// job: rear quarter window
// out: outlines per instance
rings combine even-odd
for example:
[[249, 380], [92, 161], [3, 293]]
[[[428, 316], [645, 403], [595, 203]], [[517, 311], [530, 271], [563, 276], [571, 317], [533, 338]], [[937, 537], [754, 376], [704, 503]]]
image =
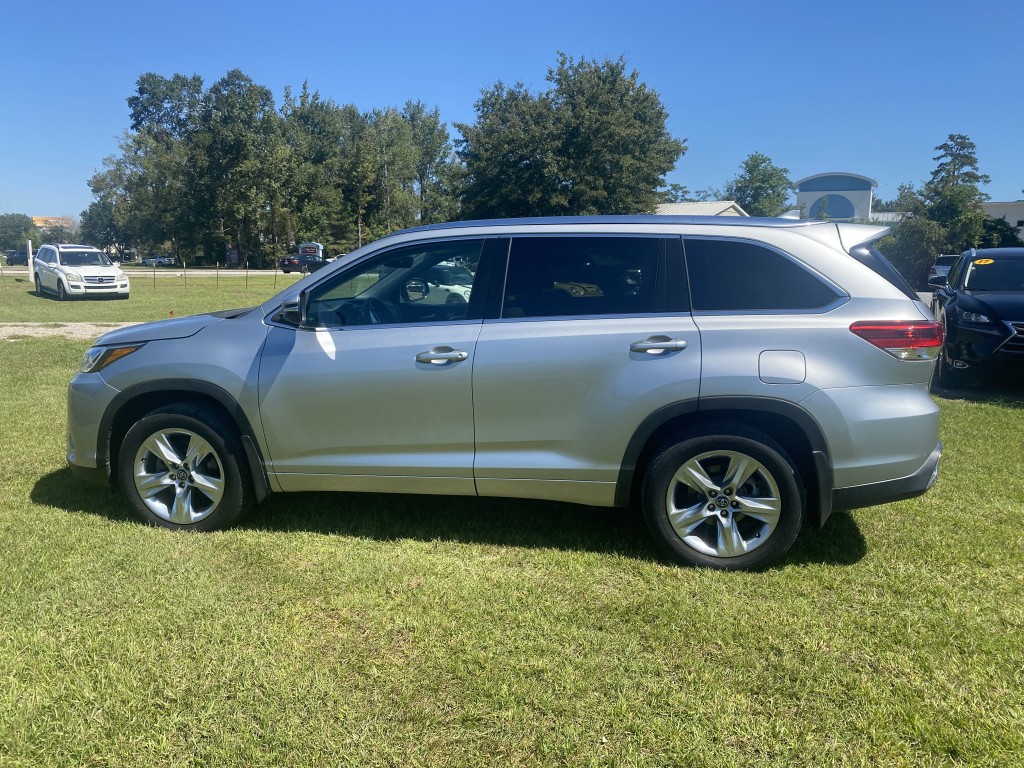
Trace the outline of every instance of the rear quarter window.
[[886, 280], [909, 298], [916, 301], [920, 299], [917, 293], [907, 281], [878, 250], [868, 245], [863, 245], [852, 248], [850, 254], [855, 260], [864, 265]]
[[841, 296], [836, 289], [815, 273], [791, 257], [758, 243], [723, 239], [686, 238], [683, 243], [690, 285], [692, 306], [695, 311], [773, 311], [816, 310], [831, 305]]

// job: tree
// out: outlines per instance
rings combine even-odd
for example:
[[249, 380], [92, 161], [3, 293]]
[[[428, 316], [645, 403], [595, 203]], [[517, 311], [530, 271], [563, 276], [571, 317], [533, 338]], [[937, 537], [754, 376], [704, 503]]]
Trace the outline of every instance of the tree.
[[417, 221], [423, 224], [443, 222], [455, 217], [457, 210], [457, 202], [453, 186], [453, 174], [454, 158], [451, 140], [445, 124], [441, 122], [438, 109], [428, 110], [422, 102], [407, 101], [401, 116], [409, 125], [413, 147], [416, 153], [415, 168], [415, 191], [418, 197]]
[[891, 212], [920, 213], [923, 209], [923, 202], [917, 189], [909, 181], [898, 185], [897, 195], [893, 200], [887, 201], [880, 198], [876, 199], [872, 202], [872, 210], [879, 212]]
[[626, 72], [626, 60], [578, 61], [560, 53], [557, 66], [549, 70], [547, 79], [552, 85], [547, 91], [533, 96], [520, 82], [509, 88], [500, 82], [482, 94], [476, 105], [477, 119], [474, 125], [455, 124], [463, 137], [456, 141], [458, 156], [465, 165], [465, 181], [461, 197], [464, 217], [632, 213], [651, 212], [662, 198], [659, 189], [665, 186], [665, 177], [685, 150], [685, 143], [670, 136], [666, 127], [667, 113], [657, 94], [640, 81], [636, 71]]
[[978, 247], [984, 248], [1007, 247], [1024, 247], [1024, 241], [1020, 238], [1017, 228], [1010, 224], [1004, 217], [998, 218], [986, 217], [983, 222], [983, 230]]
[[928, 269], [938, 254], [956, 252], [945, 249], [946, 230], [938, 223], [920, 215], [912, 215], [904, 219], [895, 232], [878, 243], [878, 248], [910, 283], [922, 287], [926, 285]]
[[945, 142], [934, 148], [939, 154], [933, 158], [937, 164], [928, 182], [918, 191], [908, 184], [901, 185], [899, 195], [894, 205], [908, 214], [894, 233], [883, 241], [881, 248], [904, 276], [914, 284], [922, 285], [926, 283], [928, 268], [938, 254], [960, 252], [987, 242], [1003, 242], [1003, 236], [1008, 234], [996, 222], [988, 223], [981, 204], [989, 196], [980, 190], [979, 185], [988, 183], [989, 177], [979, 172], [974, 143], [962, 134], [950, 134]]
[[665, 177], [685, 151], [685, 144], [669, 135], [666, 126], [668, 114], [657, 93], [640, 81], [637, 71], [628, 72], [625, 58], [600, 62], [584, 60], [578, 61], [560, 52], [557, 68], [549, 69], [548, 80], [555, 86], [548, 94], [554, 113], [556, 163], [559, 185], [568, 192], [567, 213], [585, 214], [653, 212], [660, 199], [657, 190], [665, 185]]
[[932, 159], [938, 163], [923, 191], [921, 196], [925, 204], [925, 216], [946, 228], [946, 238], [943, 252], [952, 253], [959, 252], [978, 245], [983, 234], [985, 214], [980, 204], [990, 197], [979, 189], [979, 185], [989, 183], [989, 176], [979, 173], [974, 144], [968, 137], [960, 134], [950, 134], [946, 142], [934, 148], [940, 153]]
[[661, 203], [675, 203], [684, 202], [689, 199], [690, 192], [685, 186], [677, 183], [670, 183], [663, 189], [659, 191], [659, 195]]
[[555, 134], [552, 109], [543, 95], [535, 97], [520, 82], [509, 88], [499, 81], [476, 102], [477, 119], [475, 125], [455, 124], [462, 137], [456, 141], [458, 155], [465, 166], [465, 178], [461, 193], [462, 214], [463, 218], [516, 217], [550, 214], [565, 209], [568, 201], [555, 180]]
[[23, 250], [28, 240], [38, 243], [41, 239], [41, 233], [35, 226], [31, 217], [25, 214], [0, 214], [0, 250]]
[[788, 177], [789, 170], [775, 165], [769, 157], [758, 152], [749, 155], [741, 165], [741, 173], [727, 184], [723, 192], [725, 199], [733, 200], [752, 216], [778, 216], [786, 210], [792, 183]]

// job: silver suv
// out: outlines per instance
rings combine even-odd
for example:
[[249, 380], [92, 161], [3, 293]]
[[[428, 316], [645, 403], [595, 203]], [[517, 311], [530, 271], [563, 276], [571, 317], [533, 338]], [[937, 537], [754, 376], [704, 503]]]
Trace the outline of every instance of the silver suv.
[[[684, 563], [727, 569], [758, 569], [788, 551], [804, 520], [821, 527], [833, 511], [913, 497], [934, 484], [939, 464], [938, 411], [927, 389], [942, 330], [910, 287], [871, 245], [887, 228], [816, 221], [649, 216], [483, 221], [430, 226], [394, 233], [315, 273], [258, 307], [161, 321], [107, 333], [87, 353], [69, 388], [68, 462], [79, 473], [116, 484], [144, 520], [167, 528], [205, 530], [226, 526], [273, 491], [365, 491], [539, 498], [602, 506], [639, 504], [654, 538], [671, 557]], [[465, 303], [431, 302], [429, 274], [439, 264], [456, 265], [474, 276]]]

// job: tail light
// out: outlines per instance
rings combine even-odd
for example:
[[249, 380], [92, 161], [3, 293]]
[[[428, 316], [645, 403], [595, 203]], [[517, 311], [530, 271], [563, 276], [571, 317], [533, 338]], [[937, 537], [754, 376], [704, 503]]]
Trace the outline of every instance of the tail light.
[[862, 321], [851, 324], [849, 331], [900, 360], [932, 360], [937, 357], [943, 342], [943, 325], [934, 321], [885, 321], [881, 322]]

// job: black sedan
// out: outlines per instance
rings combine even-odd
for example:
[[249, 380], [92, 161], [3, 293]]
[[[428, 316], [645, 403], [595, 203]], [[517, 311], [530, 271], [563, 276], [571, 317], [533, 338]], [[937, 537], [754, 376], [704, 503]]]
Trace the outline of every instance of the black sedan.
[[297, 272], [306, 273], [313, 272], [327, 265], [328, 261], [316, 255], [298, 254], [292, 254], [281, 259], [279, 263], [280, 269], [286, 274], [293, 271]]
[[961, 255], [946, 277], [934, 277], [928, 283], [936, 289], [933, 295], [932, 310], [944, 327], [945, 341], [937, 367], [937, 379], [940, 386], [958, 386], [964, 383], [964, 374], [1005, 365], [1024, 364], [1024, 248], [971, 249]]

